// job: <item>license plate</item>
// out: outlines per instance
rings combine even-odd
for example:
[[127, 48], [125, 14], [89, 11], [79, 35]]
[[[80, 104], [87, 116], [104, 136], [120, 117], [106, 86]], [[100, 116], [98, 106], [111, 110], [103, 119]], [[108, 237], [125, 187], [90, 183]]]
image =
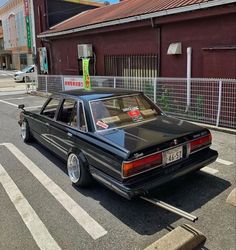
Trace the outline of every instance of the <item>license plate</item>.
[[179, 148], [172, 149], [165, 152], [166, 161], [167, 165], [169, 163], [171, 163], [180, 159], [183, 157], [183, 148], [181, 147], [177, 147]]

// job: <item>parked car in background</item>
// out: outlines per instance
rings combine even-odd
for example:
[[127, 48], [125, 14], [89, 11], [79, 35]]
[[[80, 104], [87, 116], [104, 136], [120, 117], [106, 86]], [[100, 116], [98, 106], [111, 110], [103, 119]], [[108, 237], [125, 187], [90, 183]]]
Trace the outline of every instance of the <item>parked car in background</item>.
[[14, 75], [14, 79], [15, 81], [24, 82], [28, 82], [35, 81], [36, 75], [36, 67], [35, 65], [31, 65], [29, 66], [28, 66], [20, 71], [17, 71]]
[[186, 174], [200, 169], [216, 160], [218, 153], [210, 148], [212, 139], [210, 130], [166, 115], [150, 99], [141, 92], [109, 88], [95, 88], [89, 92], [83, 89], [68, 91], [51, 95], [40, 110], [27, 111], [23, 104], [18, 107], [23, 110], [20, 115], [21, 135], [24, 141], [28, 142], [34, 138], [67, 162], [68, 175], [73, 183], [79, 186], [87, 186], [94, 179], [121, 195], [129, 199], [135, 196], [145, 194], [151, 189]]

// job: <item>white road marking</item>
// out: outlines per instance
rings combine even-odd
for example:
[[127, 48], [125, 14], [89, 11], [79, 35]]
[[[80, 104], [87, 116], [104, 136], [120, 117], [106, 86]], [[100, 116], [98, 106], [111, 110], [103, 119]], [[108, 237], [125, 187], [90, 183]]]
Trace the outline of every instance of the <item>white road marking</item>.
[[32, 236], [40, 249], [45, 250], [49, 249], [53, 249], [57, 250], [61, 249], [48, 231], [47, 229], [36, 213], [11, 178], [1, 164], [0, 165], [0, 182], [17, 210], [25, 224], [29, 230]]
[[15, 98], [3, 99], [3, 101], [16, 100], [21, 100], [26, 98], [24, 97], [19, 97], [17, 98], [16, 96]]
[[[11, 103], [4, 100], [0, 100], [0, 102], [4, 103], [5, 104], [12, 105], [10, 106], [18, 107], [18, 104]], [[25, 109], [33, 109], [38, 108], [43, 106], [41, 105], [39, 106], [25, 107]]]
[[41, 108], [43, 106], [41, 105], [39, 106], [37, 106], [25, 107], [26, 110], [31, 109]]
[[24, 94], [27, 92], [24, 90], [16, 90], [12, 91], [14, 90], [8, 91], [2, 91], [0, 87], [0, 96], [6, 96], [10, 95], [12, 96], [15, 95]]
[[9, 143], [0, 144], [5, 146], [34, 176], [54, 197], [74, 218], [89, 234], [93, 239], [97, 239], [107, 234], [107, 231], [97, 222], [82, 208], [68, 195], [55, 183], [40, 169], [25, 155], [17, 148], [13, 144]]
[[15, 104], [2, 100], [0, 100], [0, 102], [4, 103], [5, 104], [12, 105], [10, 106], [19, 107], [17, 106], [19, 105]]
[[208, 167], [205, 167], [200, 170], [206, 173], [214, 175], [215, 174], [219, 172], [218, 170]]
[[233, 164], [233, 162], [228, 161], [221, 159], [218, 158], [216, 161], [217, 162], [225, 165], [229, 165], [228, 166]]

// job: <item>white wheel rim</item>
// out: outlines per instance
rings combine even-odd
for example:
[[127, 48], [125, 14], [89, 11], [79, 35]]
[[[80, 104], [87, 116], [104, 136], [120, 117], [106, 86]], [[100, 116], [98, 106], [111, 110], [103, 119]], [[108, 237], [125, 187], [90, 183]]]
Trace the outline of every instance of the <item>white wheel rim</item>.
[[77, 183], [79, 181], [80, 177], [80, 163], [78, 157], [74, 154], [73, 153], [69, 155], [67, 163], [68, 174], [70, 178], [70, 179], [73, 183]]
[[26, 137], [26, 132], [27, 126], [25, 121], [24, 120], [21, 126], [21, 135], [24, 140]]

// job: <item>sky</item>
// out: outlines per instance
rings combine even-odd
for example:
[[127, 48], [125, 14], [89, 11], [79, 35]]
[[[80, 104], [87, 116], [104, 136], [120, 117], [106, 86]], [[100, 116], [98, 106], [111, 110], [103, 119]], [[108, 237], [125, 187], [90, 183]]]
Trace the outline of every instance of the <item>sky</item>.
[[[0, 0], [0, 6], [4, 5], [8, 0]], [[107, 1], [111, 3], [117, 3], [120, 1], [118, 0], [108, 0]], [[105, 2], [106, 0], [98, 0], [97, 1], [98, 2]], [[94, 1], [95, 1], [97, 0], [93, 0]]]

